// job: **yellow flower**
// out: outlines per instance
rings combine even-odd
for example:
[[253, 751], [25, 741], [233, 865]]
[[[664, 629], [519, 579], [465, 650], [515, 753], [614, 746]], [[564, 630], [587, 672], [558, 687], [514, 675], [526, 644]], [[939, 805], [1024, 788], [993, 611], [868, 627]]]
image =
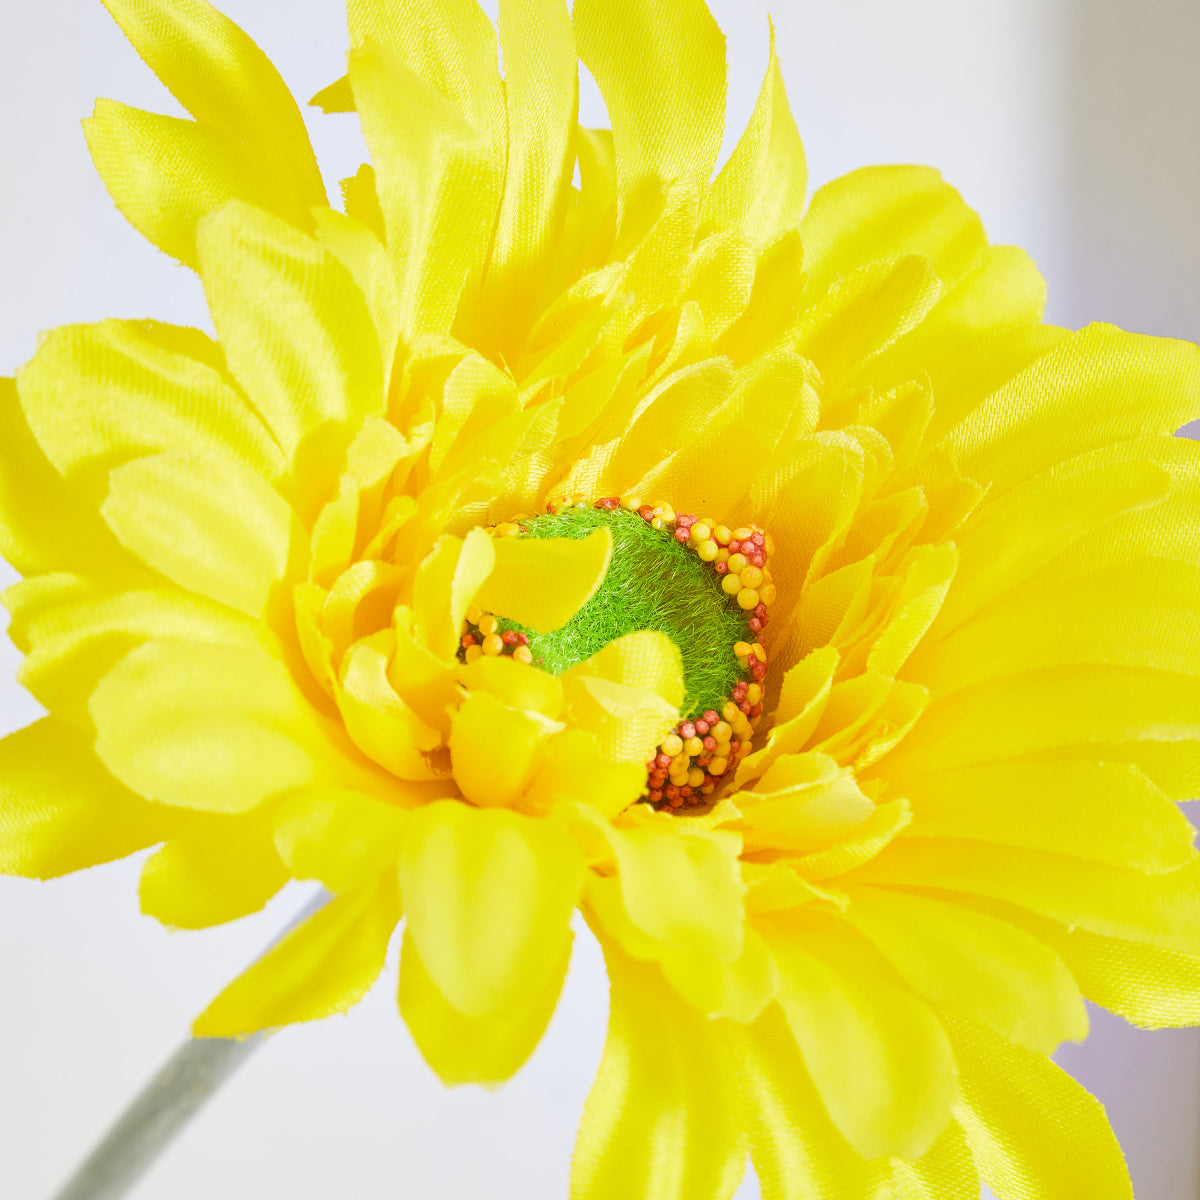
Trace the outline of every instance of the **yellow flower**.
[[[0, 548], [27, 578], [7, 594], [25, 683], [51, 715], [0, 744], [0, 868], [46, 878], [159, 844], [142, 873], [141, 907], [173, 927], [201, 928], [256, 910], [291, 877], [320, 880], [335, 898], [217, 998], [196, 1023], [197, 1035], [233, 1035], [344, 1011], [374, 983], [404, 904], [399, 1007], [424, 1055], [447, 1082], [505, 1080], [531, 1053], [558, 999], [578, 907], [603, 945], [613, 988], [608, 1046], [581, 1130], [572, 1186], [577, 1197], [729, 1197], [750, 1153], [770, 1197], [976, 1197], [981, 1177], [1002, 1200], [1130, 1196], [1122, 1158], [1099, 1106], [1046, 1057], [1087, 1030], [1082, 994], [1144, 1026], [1200, 1023], [1200, 907], [1191, 830], [1175, 806], [1200, 780], [1196, 449], [1172, 433], [1195, 414], [1200, 366], [1194, 347], [1094, 326], [1074, 334], [1041, 324], [1043, 282], [1022, 252], [988, 245], [978, 220], [934, 172], [913, 166], [859, 170], [806, 197], [805, 163], [774, 56], [750, 124], [722, 169], [724, 40], [700, 0], [575, 0], [500, 0], [499, 36], [472, 0], [349, 0], [350, 73], [317, 98], [329, 111], [356, 109], [372, 156], [330, 208], [296, 104], [262, 53], [202, 0], [105, 0], [134, 45], [195, 120], [176, 120], [101, 101], [86, 128], [93, 157], [118, 207], [149, 240], [200, 273], [217, 334], [119, 320], [53, 331], [0, 399]], [[692, 645], [648, 620], [547, 665], [630, 563], [630, 529], [701, 563], [682, 592], [738, 637]], [[577, 127], [577, 53], [606, 97], [612, 132]], [[712, 664], [740, 683], [720, 713], [692, 705], [698, 672]], [[641, 566], [628, 594], [661, 599], [669, 573]], [[570, 536], [563, 513], [594, 514]]]

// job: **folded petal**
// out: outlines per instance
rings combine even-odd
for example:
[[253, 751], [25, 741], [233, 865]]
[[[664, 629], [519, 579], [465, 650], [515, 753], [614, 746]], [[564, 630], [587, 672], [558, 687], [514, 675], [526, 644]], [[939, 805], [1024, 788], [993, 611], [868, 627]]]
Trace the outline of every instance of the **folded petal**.
[[50, 717], [0, 739], [0, 870], [11, 874], [46, 879], [122, 857], [168, 838], [181, 822], [177, 813], [136, 796], [110, 775], [95, 755], [86, 735]]
[[408, 916], [407, 927], [416, 950], [439, 991], [452, 1006], [468, 1016], [483, 1017], [520, 1006], [529, 992], [539, 990], [561, 962], [561, 950], [569, 936], [569, 919], [583, 884], [583, 859], [576, 843], [563, 825], [502, 809], [477, 810], [459, 801], [438, 801], [413, 811], [401, 855], [400, 878]]
[[297, 1022], [324, 1018], [347, 1010], [363, 998], [382, 970], [390, 937], [402, 912], [394, 876], [388, 875], [373, 885], [334, 899], [292, 931], [217, 996], [193, 1024], [194, 1037], [236, 1037]]
[[570, 957], [570, 937], [560, 949], [560, 961], [539, 984], [518, 998], [514, 1006], [481, 1016], [467, 1016], [448, 1003], [423, 965], [412, 937], [406, 934], [401, 953], [399, 987], [399, 1009], [423, 1057], [446, 1084], [474, 1083], [493, 1084], [507, 1080], [523, 1065], [540, 1040], [556, 1006]]
[[608, 529], [600, 528], [581, 539], [553, 538], [501, 538], [494, 542], [495, 564], [475, 595], [475, 603], [480, 607], [542, 632], [552, 631], [564, 625], [598, 590], [607, 572], [612, 553], [612, 538]]

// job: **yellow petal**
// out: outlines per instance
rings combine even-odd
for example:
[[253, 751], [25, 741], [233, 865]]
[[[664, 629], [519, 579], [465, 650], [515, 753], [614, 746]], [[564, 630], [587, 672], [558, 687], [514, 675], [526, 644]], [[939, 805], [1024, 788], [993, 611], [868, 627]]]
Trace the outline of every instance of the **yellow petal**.
[[1082, 1196], [1133, 1200], [1133, 1194], [1121, 1151], [1100, 1103], [1045, 1056], [1012, 1045], [977, 1027], [957, 1021], [950, 1026], [963, 1097], [954, 1114], [965, 1133], [982, 1180], [1002, 1200], [1036, 1196], [1040, 1200], [1074, 1200]]
[[442, 744], [438, 731], [425, 724], [395, 692], [386, 674], [395, 638], [391, 630], [385, 630], [354, 645], [343, 661], [341, 685], [336, 697], [348, 734], [362, 752], [401, 779], [420, 781], [437, 777], [425, 755]]
[[194, 1037], [235, 1037], [292, 1023], [324, 1018], [352, 1007], [366, 994], [382, 969], [390, 937], [400, 915], [400, 900], [393, 875], [388, 875], [374, 885], [335, 899], [289, 934], [217, 996], [193, 1024]]
[[267, 638], [259, 623], [199, 595], [152, 584], [153, 576], [114, 577], [101, 582], [90, 578], [62, 574], [31, 578], [9, 590], [4, 599], [13, 615], [9, 633], [27, 653], [17, 677], [56, 716], [91, 730], [87, 702], [98, 681], [130, 650], [149, 638], [177, 638], [206, 645], [221, 644], [260, 650]]
[[789, 107], [775, 45], [775, 30], [772, 24], [768, 68], [752, 116], [733, 153], [713, 183], [704, 212], [705, 225], [716, 229], [740, 224], [758, 244], [769, 245], [780, 233], [799, 228], [806, 198], [807, 173], [803, 148]]
[[[1126, 667], [1084, 666], [1060, 668], [999, 679], [930, 704], [918, 727], [906, 737], [889, 761], [889, 773], [900, 777], [1070, 748], [1072, 757], [1139, 762], [1142, 754], [1156, 749], [1155, 742], [1185, 753], [1200, 737], [1200, 684], [1189, 676]], [[1142, 768], [1170, 794], [1149, 765]]]
[[499, 149], [505, 137], [504, 89], [499, 74], [495, 29], [477, 4], [467, 0], [350, 0], [346, 8], [352, 45], [356, 48], [374, 41], [454, 107]]
[[[70, 566], [77, 570], [116, 566], [123, 553], [83, 494], [77, 493], [50, 464], [31, 432], [19, 402], [14, 380], [0, 377], [0, 442], [6, 449], [0, 460], [0, 556], [24, 574]], [[27, 502], [30, 496], [38, 496], [37, 504]]]
[[861, 267], [830, 292], [829, 296], [804, 311], [798, 334], [796, 347], [815, 364], [834, 395], [840, 382], [865, 362], [888, 348], [926, 316], [941, 296], [941, 284], [927, 259], [911, 256]]
[[715, 955], [703, 952], [669, 952], [662, 956], [662, 967], [665, 977], [687, 1002], [699, 1012], [710, 1017], [727, 1017], [742, 1023], [754, 1021], [778, 990], [778, 974], [774, 959], [761, 936], [752, 928], [746, 927], [742, 953], [731, 962], [724, 961]]
[[209, 308], [232, 372], [270, 428], [294, 470], [299, 508], [312, 515], [333, 493], [341, 456], [359, 422], [383, 409], [383, 376], [379, 344], [365, 299], [347, 270], [320, 244], [276, 218], [236, 201], [201, 221], [197, 236], [201, 276]]
[[486, 692], [475, 692], [468, 696], [453, 717], [449, 744], [455, 780], [463, 795], [477, 805], [489, 807], [509, 807], [518, 799], [533, 776], [544, 742], [564, 726], [535, 711], [512, 709]]
[[499, 13], [501, 53], [504, 66], [508, 137], [508, 168], [492, 254], [476, 320], [484, 347], [497, 349], [507, 361], [514, 362], [552, 281], [546, 278], [544, 264], [550, 252], [557, 249], [571, 186], [577, 106], [576, 54], [567, 7], [558, 0], [502, 0]]
[[746, 1142], [733, 1092], [730, 1064], [717, 1027], [694, 1012], [667, 986], [655, 965], [635, 963], [610, 944], [605, 947], [611, 990], [608, 1034], [597, 1078], [586, 1102], [572, 1165], [571, 1200], [627, 1200], [633, 1180], [672, 1200], [701, 1200], [732, 1195], [745, 1172]]
[[826, 880], [853, 870], [882, 852], [891, 842], [909, 826], [911, 817], [907, 802], [902, 799], [881, 803], [869, 816], [846, 833], [837, 841], [802, 857], [790, 860], [790, 865], [808, 881]]
[[50, 717], [0, 739], [0, 870], [6, 873], [45, 879], [122, 857], [170, 837], [181, 821], [172, 810], [148, 803], [127, 790], [104, 769], [84, 735]]
[[475, 605], [542, 632], [549, 632], [561, 627], [593, 596], [603, 581], [612, 555], [612, 539], [609, 530], [600, 528], [581, 539], [503, 538], [494, 542], [495, 566], [475, 595]]
[[995, 905], [999, 916], [1025, 928], [1055, 951], [1066, 965], [1088, 999], [1141, 1028], [1154, 1029], [1189, 1026], [1200, 1023], [1200, 956], [1110, 937], [1067, 926], [1006, 905]]
[[269, 59], [241, 29], [203, 0], [105, 0], [105, 5], [143, 59], [180, 102], [201, 124], [214, 130], [255, 164], [288, 209], [280, 215], [303, 220], [311, 208], [327, 203], [320, 174], [299, 108]]
[[403, 809], [358, 792], [327, 788], [302, 790], [291, 794], [273, 808], [274, 844], [291, 874], [300, 879], [315, 879], [337, 894], [350, 892], [368, 880], [376, 878], [397, 861], [405, 826]]
[[284, 470], [284, 461], [268, 430], [240, 397], [225, 374], [221, 350], [200, 331], [149, 322], [109, 320], [93, 325], [63, 327], [48, 334], [17, 379], [21, 402], [38, 443], [61, 474], [71, 476], [90, 467], [100, 477], [111, 467], [136, 455], [165, 450], [210, 451], [234, 456], [269, 480]]
[[1086, 455], [1080, 464], [1056, 469], [981, 506], [958, 545], [961, 567], [956, 585], [946, 601], [930, 639], [933, 645], [979, 609], [1020, 585], [1070, 545], [1093, 529], [1102, 528], [1118, 514], [1156, 504], [1168, 494], [1171, 479], [1162, 466], [1145, 460]]
[[774, 721], [767, 735], [766, 745], [742, 759], [735, 774], [735, 785], [739, 787], [763, 774], [780, 756], [800, 753], [817, 727], [827, 705], [839, 659], [837, 651], [831, 647], [822, 647], [812, 651], [784, 675]]
[[754, 785], [754, 791], [738, 791], [735, 800], [744, 818], [740, 824], [746, 849], [775, 848], [796, 852], [810, 851], [847, 835], [875, 813], [875, 805], [862, 793], [852, 771], [819, 753], [780, 757]]
[[596, 655], [565, 672], [562, 678], [573, 724], [595, 736], [602, 753], [615, 762], [643, 764], [679, 717], [678, 707], [683, 698], [683, 675], [681, 655], [673, 640], [655, 631], [637, 631], [608, 644]]
[[139, 458], [113, 471], [101, 515], [123, 544], [147, 564], [182, 586], [253, 616], [268, 619], [291, 601], [287, 575], [297, 573], [304, 544], [304, 531], [286, 501], [258, 475], [233, 461], [176, 452]]
[[1198, 860], [1179, 871], [1148, 876], [1141, 872], [1043, 852], [947, 838], [900, 838], [855, 873], [855, 882], [924, 887], [982, 896], [1021, 906], [1071, 926], [1194, 954], [1200, 953], [1200, 894], [1194, 891]]
[[[93, 116], [82, 122], [92, 160], [117, 208], [137, 231], [166, 253], [194, 269], [198, 264], [195, 240], [198, 221], [234, 198], [277, 214], [303, 229], [313, 223], [304, 199], [288, 192], [287, 183], [271, 173], [266, 161], [253, 150], [213, 125], [148, 112], [99, 98]], [[325, 197], [311, 198], [323, 204]]]
[[603, 754], [595, 737], [582, 730], [568, 728], [546, 743], [532, 779], [525, 793], [517, 802], [520, 809], [534, 815], [543, 815], [562, 805], [581, 803], [591, 805], [607, 818], [613, 817], [638, 800], [646, 789], [646, 768], [639, 762], [615, 762]]
[[1065, 338], [1023, 372], [1000, 387], [953, 429], [947, 440], [968, 477], [991, 480], [997, 490], [1025, 480], [1066, 459], [1134, 437], [1155, 433], [1168, 437], [1195, 415], [1195, 397], [1200, 388], [1200, 355], [1195, 346], [1179, 341], [1130, 333], [1096, 323]]
[[138, 888], [142, 912], [173, 928], [200, 929], [227, 922], [259, 910], [288, 881], [288, 872], [274, 845], [271, 815], [256, 812], [231, 816], [202, 813], [188, 821], [144, 864]]
[[946, 901], [890, 889], [848, 887], [850, 903], [845, 913], [846, 921], [869, 939], [910, 987], [938, 1010], [982, 1023], [1006, 1039], [1047, 1055], [1064, 1040], [1082, 1041], [1087, 1033], [1087, 1018], [1078, 986], [1055, 953], [1023, 930], [1002, 921]]
[[612, 124], [621, 213], [659, 197], [661, 186], [687, 177], [705, 185], [709, 181], [722, 142], [725, 98], [725, 38], [702, 0], [635, 2], [631, 0], [580, 0], [572, 14], [580, 57], [598, 82]]
[[914, 778], [904, 788], [914, 811], [913, 836], [962, 838], [1041, 850], [1147, 871], [1167, 871], [1186, 864], [1196, 855], [1191, 845], [1196, 834], [1187, 818], [1137, 767], [1121, 763], [1041, 760], [991, 763]]
[[457, 668], [456, 674], [459, 681], [469, 692], [485, 692], [511, 708], [537, 713], [551, 720], [560, 719], [564, 709], [563, 690], [559, 680], [536, 668], [506, 655], [496, 657], [484, 656]]
[[737, 860], [740, 839], [700, 828], [676, 829], [674, 816], [656, 813], [634, 813], [625, 819], [635, 823], [623, 828], [608, 825], [589, 809], [578, 809], [581, 817], [600, 831], [611, 849], [617, 868], [624, 911], [635, 927], [664, 948], [708, 953], [725, 962], [733, 962], [743, 951], [742, 883]]
[[388, 789], [386, 778], [358, 762], [342, 730], [314, 711], [281, 662], [259, 649], [151, 640], [122, 659], [93, 693], [89, 707], [97, 730], [96, 753], [113, 774], [144, 796], [178, 806], [231, 813], [249, 810], [271, 795], [316, 782], [365, 787], [375, 794]]
[[848, 1144], [831, 1121], [779, 1010], [773, 1005], [756, 1023], [746, 1028], [727, 1026], [725, 1033], [737, 1051], [739, 1083], [750, 1136], [751, 1156], [761, 1183], [764, 1200], [793, 1200], [798, 1197], [851, 1197], [863, 1200], [978, 1200], [979, 1183], [960, 1130], [951, 1123], [915, 1163], [895, 1158], [865, 1159]]
[[821, 297], [836, 278], [851, 275], [861, 264], [914, 254], [928, 259], [940, 279], [952, 283], [968, 269], [987, 243], [979, 219], [934, 169], [917, 166], [877, 166], [852, 171], [817, 190], [802, 225], [809, 296]]
[[522, 1005], [526, 996], [540, 990], [561, 963], [560, 952], [569, 936], [568, 922], [583, 882], [583, 860], [575, 841], [562, 825], [499, 809], [477, 810], [459, 801], [439, 801], [414, 811], [401, 855], [401, 885], [408, 914], [407, 928], [428, 973], [449, 1004], [468, 1016], [482, 1017]]
[[570, 936], [561, 948], [559, 963], [538, 986], [519, 998], [515, 1006], [482, 1016], [466, 1016], [447, 1002], [423, 965], [411, 935], [405, 935], [401, 955], [399, 985], [399, 1007], [416, 1044], [431, 1067], [445, 1084], [478, 1083], [488, 1084], [506, 1081], [523, 1065], [540, 1040], [556, 1006], [570, 957]]
[[780, 1001], [807, 1067], [834, 1124], [855, 1149], [867, 1158], [888, 1154], [913, 1159], [925, 1152], [945, 1127], [957, 1095], [954, 1060], [943, 1030], [928, 1007], [908, 991], [869, 945], [840, 921], [804, 908], [782, 916], [759, 916], [755, 926], [767, 939], [781, 974]]
[[[369, 39], [352, 51], [350, 73], [356, 105], [376, 173], [376, 189], [400, 286], [402, 327], [410, 338], [451, 327], [464, 289], [477, 281], [484, 265], [503, 182], [504, 159], [498, 159], [494, 131], [475, 124], [445, 93], [474, 92], [490, 75], [499, 98], [494, 30], [479, 13], [493, 40], [490, 64], [466, 72], [463, 53], [476, 47], [447, 40], [425, 43], [441, 61], [430, 65], [439, 74], [426, 79], [383, 45]], [[409, 35], [421, 47], [415, 23], [405, 35], [406, 21], [389, 24], [387, 43]], [[354, 10], [369, 13], [375, 5], [357, 4]], [[469, 7], [459, 2], [456, 17]], [[422, 4], [432, 15], [434, 6]]]

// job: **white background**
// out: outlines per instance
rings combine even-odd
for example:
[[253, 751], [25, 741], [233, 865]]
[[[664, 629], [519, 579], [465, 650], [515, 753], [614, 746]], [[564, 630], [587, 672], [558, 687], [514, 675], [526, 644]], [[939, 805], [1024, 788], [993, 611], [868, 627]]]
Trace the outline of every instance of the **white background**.
[[[1200, 7], [1188, 0], [779, 0], [774, 9], [786, 78], [817, 183], [868, 161], [918, 161], [938, 165], [982, 213], [993, 239], [1026, 245], [1050, 280], [1050, 318], [1070, 326], [1101, 318], [1140, 330], [1200, 338], [1200, 131]], [[562, 1004], [533, 1061], [503, 1090], [443, 1089], [424, 1066], [394, 1012], [394, 972], [350, 1016], [284, 1032], [261, 1050], [141, 1183], [136, 1200], [519, 1197], [523, 1200], [564, 1200], [572, 1134], [601, 1049], [606, 1001], [602, 963], [581, 936]], [[185, 1033], [190, 1019], [302, 903], [303, 891], [289, 888], [263, 914], [208, 933], [169, 935], [136, 910], [136, 861], [101, 867], [49, 885], [0, 877], [0, 1197], [42, 1200]], [[98, 94], [166, 112], [178, 111], [94, 0], [0, 0], [0, 374], [29, 358], [40, 329], [115, 315], [205, 324], [197, 281], [140, 240], [116, 213], [90, 167], [78, 122]], [[1091, 1042], [1065, 1050], [1061, 1060], [1103, 1098], [1127, 1151], [1140, 1200], [1180, 1200], [1200, 1192], [1200, 1040], [1192, 1032], [1136, 1033], [1097, 1013]], [[341, 73], [345, 38], [338, 0], [226, 0], [225, 8], [266, 49], [302, 101]], [[765, 62], [767, 5], [760, 0], [725, 0], [713, 6], [730, 39], [732, 133], [749, 114]], [[363, 154], [352, 119], [312, 114], [310, 125], [332, 192]], [[0, 733], [37, 717], [37, 706], [11, 681], [17, 653], [0, 640]], [[585, 120], [601, 123], [595, 89], [584, 90]]]

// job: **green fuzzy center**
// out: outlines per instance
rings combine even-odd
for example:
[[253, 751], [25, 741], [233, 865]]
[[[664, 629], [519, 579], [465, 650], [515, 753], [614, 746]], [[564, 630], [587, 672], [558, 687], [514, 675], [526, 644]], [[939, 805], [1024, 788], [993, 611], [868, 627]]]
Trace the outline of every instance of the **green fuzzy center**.
[[499, 626], [528, 633], [534, 663], [554, 676], [593, 656], [608, 643], [631, 632], [646, 630], [664, 633], [678, 645], [683, 661], [685, 699], [680, 711], [685, 720], [710, 709], [720, 711], [738, 681], [747, 677], [732, 649], [736, 641], [751, 640], [746, 613], [721, 589], [721, 577], [685, 545], [676, 541], [669, 529], [659, 530], [629, 511], [571, 507], [557, 513], [524, 519], [521, 523], [527, 537], [581, 539], [600, 526], [611, 530], [613, 553], [607, 574], [596, 594], [560, 629], [544, 634], [503, 620]]

